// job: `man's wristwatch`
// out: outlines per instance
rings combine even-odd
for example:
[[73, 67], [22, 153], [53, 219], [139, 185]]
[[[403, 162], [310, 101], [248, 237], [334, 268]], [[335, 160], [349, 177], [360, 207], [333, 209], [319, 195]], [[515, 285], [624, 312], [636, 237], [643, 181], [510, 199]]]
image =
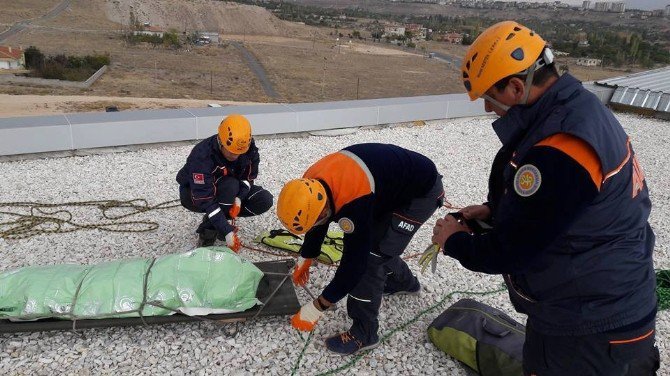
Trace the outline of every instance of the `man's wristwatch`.
[[[324, 299], [320, 296], [314, 301], [316, 302], [316, 306], [320, 311], [324, 311], [328, 309], [330, 307], [321, 300]], [[325, 299], [324, 300], [325, 302]]]

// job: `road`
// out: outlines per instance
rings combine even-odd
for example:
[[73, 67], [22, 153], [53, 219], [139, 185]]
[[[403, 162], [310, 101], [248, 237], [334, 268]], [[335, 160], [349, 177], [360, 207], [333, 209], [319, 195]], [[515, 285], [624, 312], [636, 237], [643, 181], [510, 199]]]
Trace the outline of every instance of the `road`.
[[431, 51], [430, 53], [434, 54], [435, 58], [442, 60], [452, 65], [457, 69], [460, 69], [461, 63], [461, 59], [454, 56], [445, 54], [443, 53]]
[[251, 70], [256, 76], [259, 80], [264, 91], [266, 95], [277, 101], [281, 100], [280, 99], [280, 95], [275, 91], [273, 86], [271, 82], [268, 77], [266, 72], [260, 63], [251, 52], [245, 48], [241, 43], [234, 41], [229, 42], [238, 49], [242, 54]]
[[19, 21], [13, 25], [7, 30], [1, 33], [0, 34], [0, 42], [2, 42], [6, 39], [11, 37], [21, 32], [28, 27], [33, 21], [42, 20], [53, 18], [57, 16], [69, 7], [71, 0], [64, 0], [54, 8], [47, 13], [35, 19]]

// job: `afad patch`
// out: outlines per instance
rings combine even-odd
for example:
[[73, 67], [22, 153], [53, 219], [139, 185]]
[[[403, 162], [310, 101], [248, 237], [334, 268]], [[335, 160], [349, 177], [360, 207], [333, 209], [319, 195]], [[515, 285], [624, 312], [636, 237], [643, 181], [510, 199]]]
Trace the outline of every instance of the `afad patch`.
[[193, 180], [194, 184], [205, 184], [205, 180], [204, 175], [203, 173], [193, 173]]
[[534, 194], [539, 190], [542, 180], [541, 174], [538, 168], [532, 164], [528, 164], [520, 167], [515, 175], [514, 182], [514, 189], [519, 196], [528, 197]]
[[339, 227], [341, 228], [343, 232], [348, 234], [353, 232], [355, 228], [353, 221], [349, 218], [343, 217], [338, 222]]

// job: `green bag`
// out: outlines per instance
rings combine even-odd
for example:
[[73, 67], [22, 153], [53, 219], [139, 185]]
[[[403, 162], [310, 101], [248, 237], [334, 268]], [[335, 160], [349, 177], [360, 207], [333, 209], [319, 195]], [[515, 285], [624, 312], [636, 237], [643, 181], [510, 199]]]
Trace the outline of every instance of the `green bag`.
[[[285, 250], [298, 253], [303, 243], [303, 238], [293, 234], [286, 230], [281, 229], [277, 230], [265, 231], [256, 237], [255, 242], [264, 244], [274, 248]], [[343, 246], [343, 239], [344, 233], [340, 231], [328, 231], [321, 248], [321, 252], [317, 259], [324, 264], [333, 264], [341, 261]]]
[[446, 310], [431, 323], [428, 328], [428, 335], [431, 341], [441, 350], [464, 363], [480, 375], [487, 376], [514, 376], [523, 375], [522, 361], [523, 347], [525, 339], [525, 327], [501, 311], [471, 299], [461, 299]]

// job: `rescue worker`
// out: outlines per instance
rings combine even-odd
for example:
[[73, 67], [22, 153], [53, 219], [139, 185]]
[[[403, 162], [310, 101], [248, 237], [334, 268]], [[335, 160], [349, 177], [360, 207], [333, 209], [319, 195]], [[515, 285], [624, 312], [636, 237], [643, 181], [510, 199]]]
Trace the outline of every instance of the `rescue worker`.
[[293, 273], [293, 282], [302, 286], [308, 281], [310, 265], [318, 255], [330, 222], [337, 222], [344, 233], [342, 258], [334, 277], [316, 300], [306, 304], [291, 319], [294, 328], [305, 331], [311, 331], [326, 309], [348, 295], [347, 310], [353, 324], [348, 331], [326, 339], [326, 348], [340, 354], [350, 354], [379, 346], [378, 317], [382, 295], [405, 294], [419, 294], [420, 283], [400, 257], [415, 233], [440, 205], [444, 195], [442, 181], [433, 162], [423, 155], [394, 145], [370, 143], [353, 145], [326, 156], [311, 166], [300, 179], [291, 180], [283, 186], [277, 202], [277, 214], [284, 226], [295, 235], [305, 234], [298, 261]]
[[483, 233], [475, 233], [462, 221], [451, 215], [437, 221], [432, 240], [469, 270], [503, 275], [513, 304], [517, 311], [528, 315], [523, 358], [524, 373], [530, 375], [652, 375], [659, 366], [659, 353], [654, 344], [656, 307], [655, 280], [652, 258], [655, 236], [648, 222], [651, 204], [643, 173], [629, 138], [613, 114], [575, 78], [568, 74], [558, 76], [551, 51], [540, 36], [516, 22], [506, 21], [492, 26], [481, 34], [469, 48], [462, 66], [463, 81], [471, 100], [484, 98], [486, 112], [495, 112], [499, 117], [492, 126], [503, 144], [492, 165], [487, 203], [461, 209], [463, 218], [489, 221], [493, 229]]
[[273, 195], [253, 182], [257, 176], [260, 157], [252, 135], [251, 126], [247, 118], [238, 114], [231, 114], [221, 121], [217, 134], [203, 140], [194, 146], [184, 166], [178, 173], [176, 179], [179, 184], [179, 188], [181, 204], [187, 209], [194, 212], [205, 213], [202, 222], [196, 231], [199, 235], [199, 246], [212, 246], [217, 238], [225, 241], [227, 246], [237, 252], [241, 245], [235, 227], [228, 221], [239, 217], [255, 216], [266, 212], [272, 205]]

